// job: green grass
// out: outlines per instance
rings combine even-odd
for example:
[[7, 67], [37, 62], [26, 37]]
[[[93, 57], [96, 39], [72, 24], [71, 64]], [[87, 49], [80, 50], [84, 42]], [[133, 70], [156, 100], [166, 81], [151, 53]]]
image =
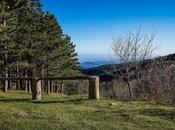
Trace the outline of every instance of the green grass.
[[[175, 107], [171, 106], [152, 103], [142, 102], [127, 102], [106, 100], [104, 99], [97, 101], [93, 101], [87, 100], [86, 96], [67, 96], [55, 94], [47, 95], [48, 94], [43, 94], [41, 102], [37, 102], [33, 103], [30, 99], [31, 99], [31, 94], [19, 91], [11, 91], [7, 93], [0, 92], [0, 130], [175, 130]], [[114, 103], [114, 105], [110, 104]]]

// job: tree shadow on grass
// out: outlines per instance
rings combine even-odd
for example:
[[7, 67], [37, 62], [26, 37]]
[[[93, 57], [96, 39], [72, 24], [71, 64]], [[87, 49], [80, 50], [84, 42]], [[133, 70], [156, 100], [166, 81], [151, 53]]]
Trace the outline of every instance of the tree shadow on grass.
[[144, 110], [143, 110], [139, 113], [141, 114], [151, 116], [157, 116], [164, 119], [175, 122], [175, 110], [171, 110], [159, 109], [146, 109]]
[[14, 99], [0, 99], [0, 102], [7, 103], [20, 102], [32, 102], [31, 99], [25, 98], [21, 99], [23, 98], [18, 98]]
[[87, 101], [89, 99], [75, 99], [61, 100], [57, 99], [59, 100], [55, 100], [43, 101], [45, 100], [41, 101], [43, 100], [39, 101], [32, 101], [31, 99], [27, 98], [22, 98], [24, 99], [20, 98], [15, 98], [17, 99], [0, 99], [0, 102], [7, 103], [19, 103], [17, 102], [23, 103], [27, 103], [42, 104], [73, 104], [78, 105], [83, 103], [83, 101]]
[[[116, 112], [120, 115], [120, 116], [125, 118], [126, 116], [126, 119], [130, 119], [131, 123], [132, 122], [132, 118], [129, 117], [131, 116], [140, 115], [154, 117], [158, 117], [164, 120], [165, 120], [175, 123], [175, 110], [171, 109], [173, 110], [169, 110], [158, 108], [153, 108], [151, 109], [145, 109], [129, 110], [130, 111], [124, 110], [120, 110]], [[134, 119], [133, 122], [135, 122]]]
[[83, 101], [87, 101], [89, 99], [71, 99], [67, 100], [56, 100], [52, 101], [54, 100], [48, 101], [36, 101], [33, 103], [40, 104], [73, 104], [78, 105], [83, 104]]

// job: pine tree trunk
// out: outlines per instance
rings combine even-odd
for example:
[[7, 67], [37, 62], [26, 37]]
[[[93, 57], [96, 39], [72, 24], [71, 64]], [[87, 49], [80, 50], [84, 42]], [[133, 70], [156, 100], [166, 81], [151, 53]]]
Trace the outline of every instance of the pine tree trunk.
[[31, 85], [31, 81], [30, 80], [26, 81], [29, 83], [27, 83], [28, 85], [28, 92], [31, 93], [32, 92]]
[[19, 80], [20, 86], [20, 90], [23, 90], [23, 81], [21, 80]]
[[61, 85], [60, 93], [63, 94], [64, 94], [64, 82], [62, 80]]
[[[8, 90], [8, 80], [4, 80], [3, 91], [3, 92], [7, 92]], [[7, 79], [8, 77], [8, 72], [6, 67], [5, 76]]]
[[[8, 89], [12, 88], [11, 87], [11, 80], [8, 80]], [[12, 76], [10, 75], [10, 71], [8, 71], [8, 77]]]
[[[42, 88], [42, 92], [46, 92], [45, 80], [42, 80], [41, 82]], [[41, 73], [41, 77], [44, 77], [44, 69], [42, 67]]]
[[3, 88], [3, 92], [7, 92], [8, 90], [8, 80], [4, 80]]
[[[3, 91], [6, 92], [8, 91], [8, 80], [5, 80], [4, 83], [3, 87]], [[8, 69], [9, 68], [5, 67], [5, 77], [8, 78]], [[7, 64], [8, 56], [9, 55], [5, 54], [5, 60], [4, 61], [7, 66]], [[5, 22], [4, 20], [3, 25], [6, 29], [7, 25], [6, 20]], [[6, 45], [4, 49], [5, 49], [6, 51], [7, 47]]]
[[[20, 90], [20, 80], [17, 80], [16, 83], [16, 90]], [[20, 75], [19, 68], [17, 68], [16, 77], [18, 77], [19, 79]]]
[[55, 92], [58, 93], [59, 93], [59, 87], [57, 81], [55, 87]]
[[50, 81], [46, 80], [47, 92], [47, 94], [50, 94], [50, 87], [49, 82]]
[[43, 93], [44, 91], [45, 93], [45, 85], [44, 80], [41, 80], [41, 85], [42, 89], [41, 87]]
[[53, 83], [54, 82], [50, 81], [49, 82], [50, 86], [49, 84], [50, 88], [50, 92], [53, 93]]
[[[28, 91], [28, 80], [25, 80], [24, 83], [24, 88], [27, 93]], [[28, 78], [28, 73], [27, 68], [24, 73], [25, 73], [25, 78]]]
[[[50, 92], [50, 85], [48, 80], [46, 80], [47, 90], [47, 94], [51, 93]], [[48, 72], [48, 65], [46, 68], [46, 78], [48, 78], [49, 74], [48, 75], [49, 70]], [[48, 55], [48, 54], [47, 53], [47, 55]]]

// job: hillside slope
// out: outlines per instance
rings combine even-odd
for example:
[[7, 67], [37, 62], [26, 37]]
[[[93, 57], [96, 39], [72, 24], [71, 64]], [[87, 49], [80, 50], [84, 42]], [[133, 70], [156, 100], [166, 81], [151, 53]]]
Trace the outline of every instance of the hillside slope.
[[[111, 76], [106, 74], [105, 71], [106, 70], [110, 70], [113, 68], [111, 67], [115, 65], [113, 64], [109, 64], [107, 65], [103, 65], [96, 67], [95, 67], [84, 69], [81, 70], [82, 74], [88, 75], [99, 76], [101, 81], [107, 81], [107, 82], [112, 80], [114, 78]], [[166, 62], [173, 61], [174, 63], [175, 59], [175, 54], [170, 54], [168, 55], [156, 58], [156, 60], [161, 60], [162, 62], [162, 60]], [[144, 64], [146, 64], [152, 61], [152, 59], [148, 60], [143, 61], [146, 63]], [[121, 64], [115, 64], [116, 68], [117, 67], [121, 66]]]
[[19, 91], [11, 91], [7, 93], [0, 92], [0, 130], [175, 130], [175, 107], [171, 106], [157, 104], [144, 102], [129, 102], [115, 101], [102, 99], [98, 101], [91, 101], [87, 100], [86, 96], [67, 96], [54, 94], [48, 95], [44, 94], [42, 102], [34, 103], [30, 101], [31, 95], [27, 93]]

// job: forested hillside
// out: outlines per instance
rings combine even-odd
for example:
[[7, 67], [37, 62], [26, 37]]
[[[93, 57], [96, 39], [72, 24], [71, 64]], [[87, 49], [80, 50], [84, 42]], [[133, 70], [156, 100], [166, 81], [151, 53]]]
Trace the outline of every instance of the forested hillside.
[[[114, 66], [118, 67], [119, 69], [121, 65], [122, 67], [122, 64], [106, 64], [108, 65], [103, 65], [95, 67], [84, 69], [83, 67], [81, 70], [82, 73], [86, 75], [95, 75], [100, 77], [102, 83], [103, 82], [110, 82], [113, 78], [114, 80], [114, 77], [106, 73], [105, 70], [111, 70], [113, 67]], [[175, 61], [175, 54], [170, 54], [168, 55], [159, 57], [154, 59], [150, 59], [148, 60], [142, 61], [146, 67], [146, 65], [149, 65], [149, 63], [154, 61], [155, 60], [161, 61], [161, 62], [163, 61], [165, 63], [174, 63]]]

